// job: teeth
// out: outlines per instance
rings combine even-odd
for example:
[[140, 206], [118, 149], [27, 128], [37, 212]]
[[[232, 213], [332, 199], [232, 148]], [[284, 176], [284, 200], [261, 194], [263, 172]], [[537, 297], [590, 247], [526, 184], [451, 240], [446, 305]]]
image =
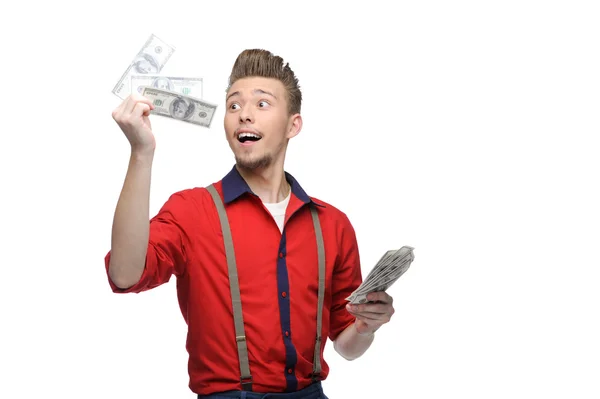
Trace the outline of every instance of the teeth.
[[238, 137], [240, 138], [249, 137], [259, 138], [261, 137], [257, 135], [252, 133], [242, 132], [244, 133], [240, 133]]

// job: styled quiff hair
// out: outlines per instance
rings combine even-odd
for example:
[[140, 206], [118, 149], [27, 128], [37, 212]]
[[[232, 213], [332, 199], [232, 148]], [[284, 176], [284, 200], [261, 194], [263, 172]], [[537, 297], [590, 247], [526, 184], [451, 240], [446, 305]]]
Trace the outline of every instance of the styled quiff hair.
[[233, 66], [229, 79], [227, 92], [236, 81], [243, 78], [254, 77], [274, 78], [282, 82], [287, 94], [288, 109], [289, 115], [300, 113], [301, 108], [302, 96], [298, 81], [294, 73], [289, 66], [281, 57], [273, 54], [269, 51], [261, 49], [247, 49], [239, 54]]

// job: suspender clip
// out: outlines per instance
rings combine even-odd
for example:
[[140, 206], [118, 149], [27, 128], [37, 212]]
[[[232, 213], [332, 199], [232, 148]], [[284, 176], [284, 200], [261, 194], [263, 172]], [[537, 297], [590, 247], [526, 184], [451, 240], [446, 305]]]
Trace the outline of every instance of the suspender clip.
[[240, 378], [241, 382], [242, 388], [245, 392], [246, 391], [252, 392], [252, 384], [253, 380], [252, 376], [251, 376], [244, 378], [243, 376]]

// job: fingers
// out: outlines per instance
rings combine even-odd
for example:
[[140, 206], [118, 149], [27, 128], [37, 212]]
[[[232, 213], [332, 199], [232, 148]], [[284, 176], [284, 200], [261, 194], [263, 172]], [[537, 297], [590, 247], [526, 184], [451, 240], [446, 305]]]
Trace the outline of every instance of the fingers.
[[377, 292], [372, 292], [367, 295], [367, 299], [371, 302], [378, 302], [386, 304], [390, 304], [393, 303], [393, 298], [388, 294], [384, 291], [375, 291]]
[[112, 115], [113, 119], [118, 122], [123, 111], [124, 103], [126, 102], [122, 102], [118, 107], [113, 110]]
[[347, 304], [346, 307], [347, 311], [364, 324], [371, 327], [375, 326], [378, 328], [382, 325], [389, 322], [395, 311], [392, 304], [393, 298], [384, 291], [368, 293], [367, 297], [368, 303], [362, 304]]
[[370, 322], [375, 321], [382, 321], [386, 322], [390, 320], [393, 313], [394, 312], [386, 313], [378, 313], [365, 311], [361, 312], [357, 312], [349, 310], [349, 313], [358, 318], [359, 318], [370, 321]]
[[151, 108], [148, 104], [140, 102], [138, 102], [134, 107], [132, 112], [132, 116], [135, 117], [146, 116], [150, 115]]
[[375, 303], [371, 304], [364, 304], [356, 305], [348, 304], [346, 307], [349, 313], [350, 313], [357, 318], [366, 322], [366, 323], [381, 322], [385, 323], [390, 321], [392, 316], [395, 311], [391, 304]]
[[386, 315], [382, 314], [367, 312], [356, 313], [350, 312], [351, 314], [360, 319], [371, 323], [375, 321], [380, 322], [387, 320], [389, 319]]
[[353, 313], [361, 313], [366, 312], [378, 314], [384, 314], [390, 312], [389, 305], [385, 304], [370, 304], [366, 304], [354, 305], [350, 305], [349, 311]]
[[134, 93], [128, 97], [128, 105], [125, 107], [130, 110], [128, 112], [133, 113], [135, 108], [139, 103], [146, 104], [151, 108], [149, 109], [154, 109], [154, 106], [149, 98]]
[[367, 325], [380, 324], [382, 323], [382, 320], [377, 318], [373, 318], [366, 315], [355, 315], [356, 319], [362, 321]]
[[[132, 94], [125, 99], [112, 113], [113, 119], [118, 122], [119, 122], [126, 118], [130, 115], [135, 113], [135, 116], [149, 115], [149, 111], [155, 108], [150, 99], [146, 97], [136, 94]], [[141, 104], [145, 106], [139, 107], [138, 108], [138, 104]]]

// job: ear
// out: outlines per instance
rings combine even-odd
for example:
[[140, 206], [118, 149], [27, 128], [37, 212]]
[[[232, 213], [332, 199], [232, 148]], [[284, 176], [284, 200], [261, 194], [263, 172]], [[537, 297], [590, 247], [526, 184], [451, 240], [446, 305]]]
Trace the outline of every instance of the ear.
[[296, 136], [296, 135], [300, 133], [302, 126], [302, 119], [301, 115], [298, 113], [291, 116], [288, 124], [288, 128], [286, 134], [286, 139], [290, 139]]

